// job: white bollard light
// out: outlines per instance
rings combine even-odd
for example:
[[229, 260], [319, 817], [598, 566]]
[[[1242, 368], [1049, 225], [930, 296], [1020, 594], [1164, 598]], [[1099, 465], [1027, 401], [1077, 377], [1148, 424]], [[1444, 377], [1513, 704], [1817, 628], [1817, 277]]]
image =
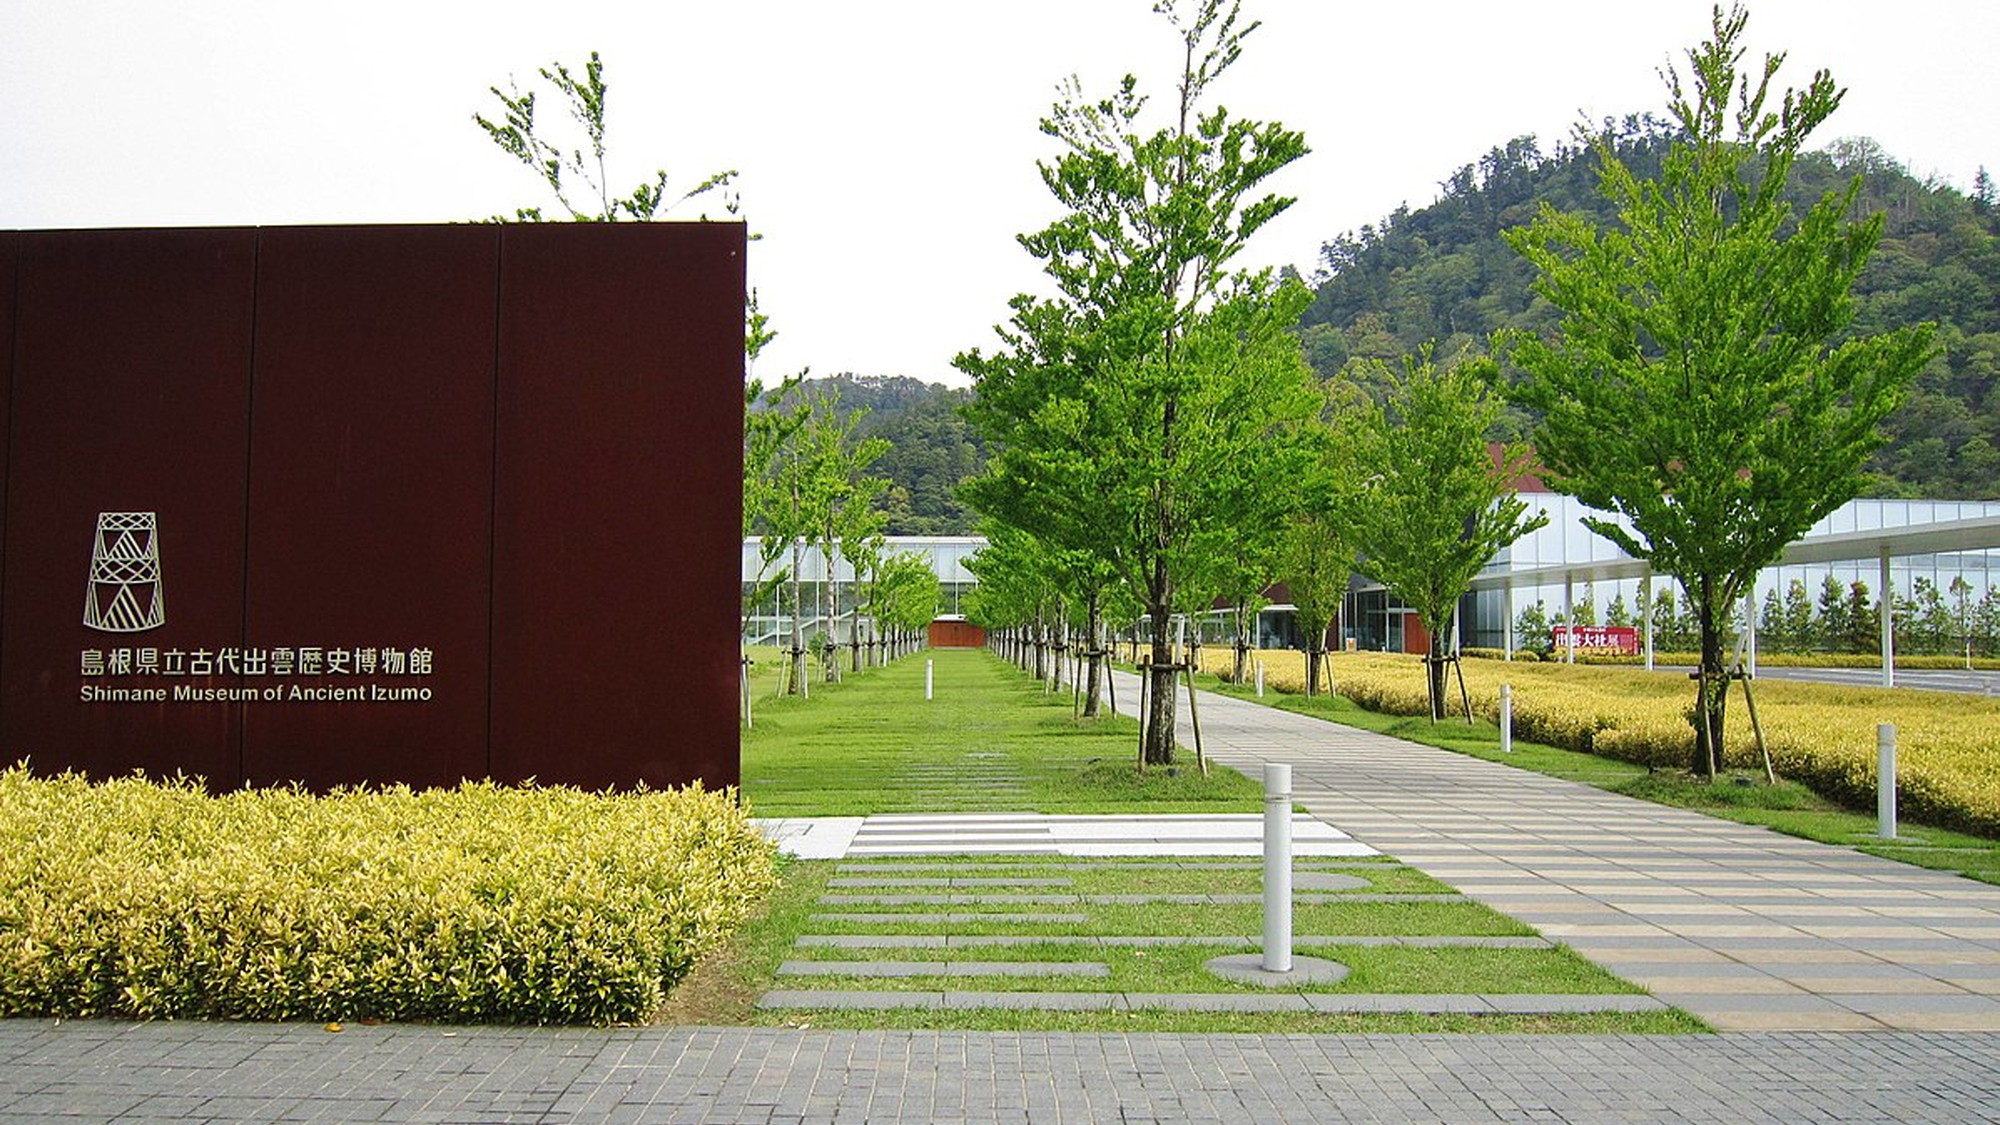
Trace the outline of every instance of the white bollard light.
[[925, 697], [927, 701], [933, 699], [933, 662], [930, 658], [926, 660], [925, 683]]
[[1281, 763], [1267, 763], [1264, 768], [1266, 811], [1264, 831], [1265, 868], [1264, 873], [1264, 926], [1262, 950], [1262, 969], [1268, 972], [1286, 973], [1293, 969], [1292, 938], [1292, 878], [1291, 807], [1292, 788], [1291, 765]]
[[1878, 835], [1884, 839], [1894, 839], [1897, 835], [1897, 810], [1896, 805], [1897, 763], [1896, 731], [1893, 723], [1879, 723], [1878, 729]]
[[1512, 740], [1513, 702], [1511, 684], [1503, 684], [1500, 688], [1499, 704], [1500, 716], [1500, 748], [1502, 753], [1513, 753]]
[[1256, 694], [1259, 699], [1263, 698], [1265, 693], [1265, 671], [1261, 660], [1256, 662]]

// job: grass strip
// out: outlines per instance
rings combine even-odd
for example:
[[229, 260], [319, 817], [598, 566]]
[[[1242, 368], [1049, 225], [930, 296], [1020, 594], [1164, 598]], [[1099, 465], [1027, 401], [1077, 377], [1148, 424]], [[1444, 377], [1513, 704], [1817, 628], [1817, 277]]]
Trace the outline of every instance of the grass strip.
[[[945, 649], [853, 675], [840, 685], [813, 685], [811, 699], [759, 697], [754, 728], [742, 734], [743, 794], [756, 816], [839, 816], [897, 812], [1188, 813], [1255, 813], [1262, 809], [1259, 785], [1232, 770], [1153, 770], [1141, 775], [1133, 766], [1138, 727], [1133, 719], [1117, 716], [1077, 720], [1068, 694], [1054, 696], [990, 653]], [[924, 699], [924, 664], [934, 665], [934, 699]]]

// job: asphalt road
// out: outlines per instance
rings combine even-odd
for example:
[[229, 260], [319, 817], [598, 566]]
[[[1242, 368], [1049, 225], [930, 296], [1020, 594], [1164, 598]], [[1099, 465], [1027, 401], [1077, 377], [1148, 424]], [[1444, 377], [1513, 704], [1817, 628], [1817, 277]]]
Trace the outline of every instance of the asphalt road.
[[[1903, 688], [2000, 697], [2000, 671], [1932, 670], [1912, 670], [1898, 669], [1895, 674], [1895, 687]], [[1767, 680], [1792, 680], [1874, 688], [1882, 686], [1880, 668], [1843, 668], [1779, 667], [1765, 665], [1757, 669], [1757, 678]], [[1659, 672], [1685, 675], [1693, 670], [1688, 667], [1662, 667]]]

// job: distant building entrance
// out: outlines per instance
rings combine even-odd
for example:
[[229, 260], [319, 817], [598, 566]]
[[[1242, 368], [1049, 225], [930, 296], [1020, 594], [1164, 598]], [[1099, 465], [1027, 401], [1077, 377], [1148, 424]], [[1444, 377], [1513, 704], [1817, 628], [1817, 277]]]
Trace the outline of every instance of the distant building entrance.
[[942, 615], [929, 625], [928, 634], [929, 645], [933, 648], [983, 648], [987, 639], [983, 628], [968, 621], [961, 615]]

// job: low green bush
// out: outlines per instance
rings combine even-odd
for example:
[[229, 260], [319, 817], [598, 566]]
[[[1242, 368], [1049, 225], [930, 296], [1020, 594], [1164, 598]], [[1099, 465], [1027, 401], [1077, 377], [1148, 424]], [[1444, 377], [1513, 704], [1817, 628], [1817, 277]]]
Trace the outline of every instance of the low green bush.
[[0, 772], [0, 1017], [210, 1018], [608, 1024], [646, 1020], [696, 960], [740, 925], [776, 882], [774, 853], [727, 792], [690, 790], [620, 794], [471, 782], [453, 790], [347, 790], [320, 797], [298, 789], [247, 790], [213, 798], [191, 780], [157, 783], [134, 777], [96, 784], [74, 775], [40, 779], [18, 766]]

